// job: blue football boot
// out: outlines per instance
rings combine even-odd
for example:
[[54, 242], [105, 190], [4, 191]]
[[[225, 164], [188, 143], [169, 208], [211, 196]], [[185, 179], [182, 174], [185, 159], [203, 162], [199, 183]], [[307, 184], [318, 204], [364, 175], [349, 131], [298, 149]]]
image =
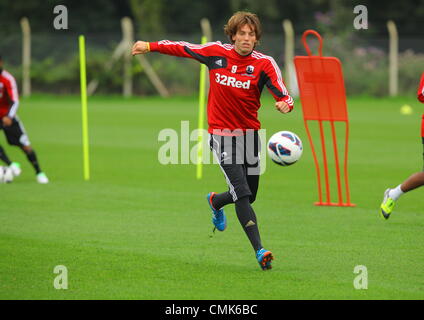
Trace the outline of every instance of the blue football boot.
[[213, 207], [212, 203], [212, 200], [213, 196], [217, 193], [213, 192], [212, 192], [207, 195], [207, 200], [209, 205], [212, 210], [212, 222], [216, 229], [220, 231], [224, 231], [225, 230], [227, 225], [226, 218], [223, 208], [219, 209], [221, 210], [217, 210]]
[[271, 262], [274, 258], [271, 252], [262, 248], [257, 251], [256, 256], [258, 262], [260, 266], [263, 270], [268, 270], [272, 268], [271, 263]]

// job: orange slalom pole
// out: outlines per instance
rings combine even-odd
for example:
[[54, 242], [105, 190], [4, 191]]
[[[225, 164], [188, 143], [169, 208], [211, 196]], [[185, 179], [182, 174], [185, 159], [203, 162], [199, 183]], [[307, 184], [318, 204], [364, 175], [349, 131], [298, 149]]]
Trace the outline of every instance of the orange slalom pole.
[[319, 164], [315, 150], [315, 149], [312, 138], [307, 122], [307, 120], [304, 120], [304, 122], [308, 138], [310, 143], [314, 161], [317, 173], [318, 192], [319, 198], [319, 202], [314, 204], [318, 205], [322, 205], [323, 204], [322, 199], [322, 195], [321, 176]]
[[326, 149], [325, 142], [325, 137], [324, 135], [322, 121], [318, 119], [319, 123], [320, 133], [322, 150], [323, 152], [324, 170], [325, 178], [326, 192], [326, 196], [327, 202], [325, 203], [329, 205], [331, 202], [331, 198], [329, 185], [328, 166]]
[[345, 178], [346, 198], [346, 206], [355, 206], [355, 204], [352, 204], [350, 201], [350, 193], [348, 179], [348, 171], [347, 167], [348, 155], [348, 148], [349, 128], [349, 122], [346, 122], [346, 132], [345, 137], [346, 135], [345, 148], [345, 152], [344, 171]]
[[334, 121], [330, 121], [331, 123], [332, 136], [333, 140], [333, 145], [335, 157], [336, 174], [337, 180], [338, 193], [338, 197], [339, 201], [338, 200], [338, 205], [343, 205], [342, 193], [342, 189], [340, 175], [340, 170], [338, 153], [337, 140], [334, 123]]

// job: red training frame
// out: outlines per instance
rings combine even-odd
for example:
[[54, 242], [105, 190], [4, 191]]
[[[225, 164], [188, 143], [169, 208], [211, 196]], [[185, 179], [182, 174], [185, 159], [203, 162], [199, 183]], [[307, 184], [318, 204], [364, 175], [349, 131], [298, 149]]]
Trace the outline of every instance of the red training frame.
[[[351, 207], [355, 205], [350, 202], [350, 196], [347, 165], [348, 155], [349, 122], [347, 111], [346, 96], [342, 71], [340, 60], [334, 57], [323, 57], [322, 53], [323, 41], [319, 33], [313, 30], [306, 30], [302, 37], [303, 44], [307, 52], [308, 56], [296, 56], [294, 60], [299, 88], [305, 126], [311, 147], [317, 174], [319, 201], [314, 204], [320, 206], [338, 206]], [[325, 138], [323, 126], [323, 121], [329, 121], [331, 126], [331, 132], [334, 151], [338, 194], [338, 203], [331, 202], [330, 187], [328, 171], [327, 153], [325, 143]], [[343, 202], [342, 189], [337, 142], [336, 132], [334, 124], [335, 121], [345, 122], [346, 131], [345, 138], [344, 175], [346, 194], [346, 202]], [[321, 172], [317, 156], [308, 124], [312, 120], [318, 121], [320, 134], [324, 166], [326, 197], [326, 201], [323, 203], [321, 179]], [[319, 39], [319, 56], [313, 56], [306, 41], [307, 36], [311, 34], [315, 36]]]

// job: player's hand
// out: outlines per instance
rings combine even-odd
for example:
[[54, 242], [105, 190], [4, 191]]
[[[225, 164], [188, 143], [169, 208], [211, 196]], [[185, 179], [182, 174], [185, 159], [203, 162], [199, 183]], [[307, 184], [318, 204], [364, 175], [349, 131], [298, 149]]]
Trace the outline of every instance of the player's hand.
[[290, 112], [290, 110], [291, 110], [289, 106], [286, 102], [282, 101], [277, 101], [275, 105], [276, 109], [282, 113], [285, 113], [283, 114]]
[[150, 50], [150, 46], [148, 42], [142, 41], [138, 41], [133, 45], [132, 50], [132, 54], [133, 56], [139, 54], [144, 54], [149, 52]]
[[8, 127], [11, 126], [12, 123], [12, 119], [10, 117], [6, 116], [2, 118], [3, 125], [4, 127]]

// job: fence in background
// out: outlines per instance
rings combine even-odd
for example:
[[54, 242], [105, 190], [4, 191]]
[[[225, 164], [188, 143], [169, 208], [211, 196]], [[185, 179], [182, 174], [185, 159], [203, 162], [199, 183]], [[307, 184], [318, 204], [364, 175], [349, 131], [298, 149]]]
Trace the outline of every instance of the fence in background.
[[[128, 50], [133, 37], [130, 31], [122, 33], [86, 34], [87, 50], [87, 78], [95, 88], [91, 94], [155, 95], [159, 93], [163, 96], [181, 94], [185, 95], [196, 94], [198, 89], [199, 66], [195, 61], [152, 53], [147, 55], [145, 61], [129, 57], [122, 49]], [[416, 38], [404, 38], [389, 40], [389, 34], [396, 35], [396, 27], [389, 22], [389, 30], [386, 38], [370, 39], [361, 36], [361, 31], [353, 31], [351, 35], [339, 37], [322, 34], [325, 40], [324, 54], [337, 57], [342, 61], [348, 95], [362, 94], [380, 96], [403, 94], [409, 95], [415, 89], [420, 73], [424, 68], [424, 40]], [[22, 25], [24, 33], [2, 34], [0, 49], [5, 61], [5, 68], [11, 71], [17, 79], [23, 94], [27, 95], [31, 92], [70, 94], [79, 92], [78, 35], [68, 31], [53, 31], [49, 33], [29, 33], [30, 25], [23, 20]], [[305, 54], [300, 42], [302, 30], [296, 30], [289, 21], [285, 21], [280, 33], [276, 34], [265, 33], [257, 50], [274, 57], [283, 70], [283, 74], [288, 86], [296, 96], [297, 91], [294, 71], [291, 56]], [[147, 35], [142, 40], [151, 41], [164, 39], [183, 40], [199, 44], [202, 34], [200, 21], [198, 33], [189, 34]], [[214, 32], [214, 41], [229, 42], [224, 35]], [[203, 20], [202, 24], [204, 31], [207, 23]], [[120, 54], [114, 55], [118, 50]], [[31, 65], [29, 69], [29, 56]], [[133, 28], [127, 25], [127, 29]]]

